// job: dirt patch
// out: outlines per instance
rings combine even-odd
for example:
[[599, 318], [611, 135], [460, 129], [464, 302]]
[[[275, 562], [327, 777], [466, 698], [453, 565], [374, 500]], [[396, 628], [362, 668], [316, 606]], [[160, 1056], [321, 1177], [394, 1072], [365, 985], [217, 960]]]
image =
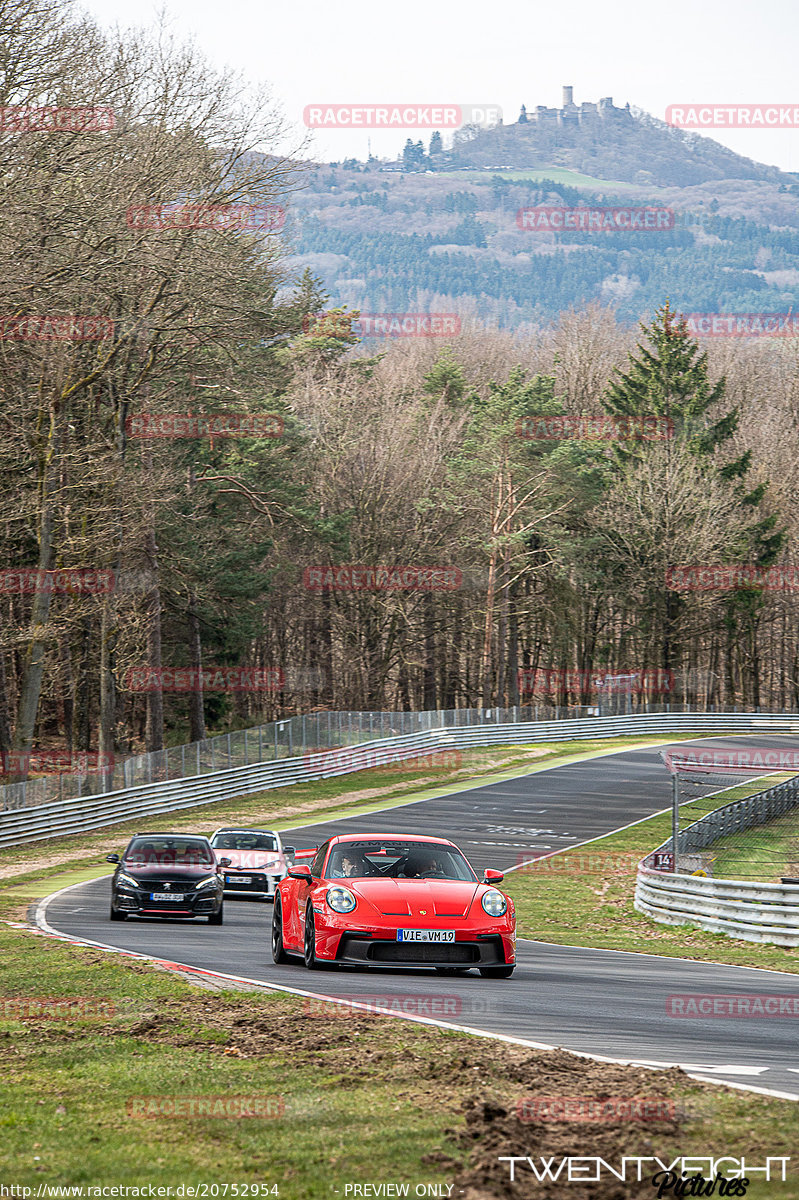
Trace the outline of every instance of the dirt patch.
[[[460, 1200], [518, 1200], [520, 1184], [526, 1195], [532, 1185], [539, 1200], [558, 1200], [568, 1191], [569, 1200], [621, 1200], [640, 1195], [647, 1182], [623, 1182], [607, 1178], [593, 1184], [535, 1181], [529, 1171], [511, 1184], [507, 1164], [499, 1161], [501, 1156], [530, 1156], [538, 1166], [541, 1158], [553, 1160], [555, 1170], [562, 1157], [598, 1157], [619, 1168], [622, 1157], [660, 1156], [678, 1139], [687, 1117], [679, 1097], [686, 1084], [699, 1093], [706, 1092], [708, 1107], [720, 1089], [690, 1081], [680, 1069], [657, 1071], [578, 1058], [564, 1051], [543, 1051], [460, 1036], [378, 1015], [343, 1015], [341, 1006], [331, 1007], [332, 1016], [319, 1015], [319, 1003], [280, 996], [242, 996], [236, 1000], [200, 994], [188, 1001], [138, 1002], [107, 1025], [103, 1033], [244, 1060], [263, 1060], [273, 1072], [307, 1067], [319, 1072], [335, 1089], [353, 1089], [390, 1079], [399, 1105], [428, 1109], [431, 1105], [452, 1115], [445, 1145], [424, 1160], [447, 1174]], [[605, 1104], [602, 1118], [575, 1120], [538, 1118], [534, 1114], [550, 1111], [553, 1103]], [[68, 1042], [78, 1036], [76, 1029], [30, 1028], [26, 1036], [37, 1042]], [[657, 1118], [629, 1119], [618, 1099], [651, 1106], [655, 1101]]]

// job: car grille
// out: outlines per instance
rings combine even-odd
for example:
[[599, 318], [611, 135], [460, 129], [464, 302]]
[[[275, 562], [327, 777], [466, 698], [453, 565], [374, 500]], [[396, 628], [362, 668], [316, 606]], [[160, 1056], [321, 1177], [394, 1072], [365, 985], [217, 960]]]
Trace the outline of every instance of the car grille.
[[194, 892], [195, 884], [195, 880], [177, 880], [173, 878], [168, 880], [158, 880], [150, 879], [138, 881], [138, 887], [142, 890], [148, 893], [165, 891], [180, 894], [190, 894]]
[[240, 872], [230, 869], [225, 874], [242, 875], [247, 875], [247, 880], [245, 883], [235, 882], [231, 882], [225, 877], [225, 890], [248, 892], [246, 891], [266, 892], [268, 888], [268, 880], [266, 875], [262, 873], [256, 874], [252, 874], [245, 872]]
[[440, 963], [472, 963], [479, 961], [480, 955], [478, 947], [468, 943], [403, 943], [384, 941], [376, 941], [371, 948], [370, 958], [374, 961], [391, 962]]

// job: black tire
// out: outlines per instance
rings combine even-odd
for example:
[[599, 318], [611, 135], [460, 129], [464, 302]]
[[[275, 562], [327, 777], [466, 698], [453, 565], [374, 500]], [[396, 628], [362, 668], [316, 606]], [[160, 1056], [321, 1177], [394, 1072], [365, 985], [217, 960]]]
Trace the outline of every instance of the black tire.
[[493, 967], [479, 967], [480, 976], [491, 978], [508, 978], [512, 975], [515, 968], [515, 964], [509, 965]]
[[113, 900], [111, 903], [109, 916], [111, 921], [125, 921], [127, 914], [114, 909]]
[[222, 903], [217, 913], [211, 913], [208, 917], [208, 923], [212, 925], [222, 925], [224, 916], [224, 906]]
[[304, 950], [303, 957], [306, 968], [312, 970], [319, 969], [320, 965], [315, 952], [315, 929], [313, 907], [311, 903], [308, 903], [306, 911], [306, 916], [304, 930]]
[[276, 894], [274, 902], [274, 909], [272, 921], [272, 932], [271, 936], [272, 950], [272, 958], [276, 965], [284, 964], [290, 960], [284, 948], [282, 932], [282, 909], [279, 897]]

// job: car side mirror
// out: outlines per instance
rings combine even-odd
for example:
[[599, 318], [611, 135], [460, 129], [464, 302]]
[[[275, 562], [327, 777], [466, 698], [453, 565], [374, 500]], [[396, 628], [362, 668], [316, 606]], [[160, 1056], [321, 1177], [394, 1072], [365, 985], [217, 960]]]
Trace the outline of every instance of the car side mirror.
[[229, 857], [223, 857], [218, 860], [220, 867], [226, 867], [230, 865], [232, 861]]
[[118, 864], [120, 860], [118, 854], [112, 853], [114, 854], [110, 854], [106, 857], [106, 861], [110, 863]]
[[288, 870], [288, 877], [304, 881], [308, 884], [312, 883], [312, 878], [310, 868], [305, 864], [299, 864]]
[[504, 878], [504, 873], [493, 869], [485, 869], [483, 877], [483, 882], [489, 884], [495, 884], [501, 882]]
[[283, 845], [283, 851], [285, 855], [289, 855], [293, 857], [295, 855], [296, 851], [295, 847]]

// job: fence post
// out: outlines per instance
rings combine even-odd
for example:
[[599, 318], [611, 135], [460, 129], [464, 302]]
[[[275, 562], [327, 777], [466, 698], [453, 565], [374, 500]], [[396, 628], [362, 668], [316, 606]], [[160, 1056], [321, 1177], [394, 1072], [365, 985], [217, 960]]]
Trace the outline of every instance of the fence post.
[[227, 735], [227, 748], [228, 764], [228, 768], [232, 767], [231, 735], [229, 732]]

